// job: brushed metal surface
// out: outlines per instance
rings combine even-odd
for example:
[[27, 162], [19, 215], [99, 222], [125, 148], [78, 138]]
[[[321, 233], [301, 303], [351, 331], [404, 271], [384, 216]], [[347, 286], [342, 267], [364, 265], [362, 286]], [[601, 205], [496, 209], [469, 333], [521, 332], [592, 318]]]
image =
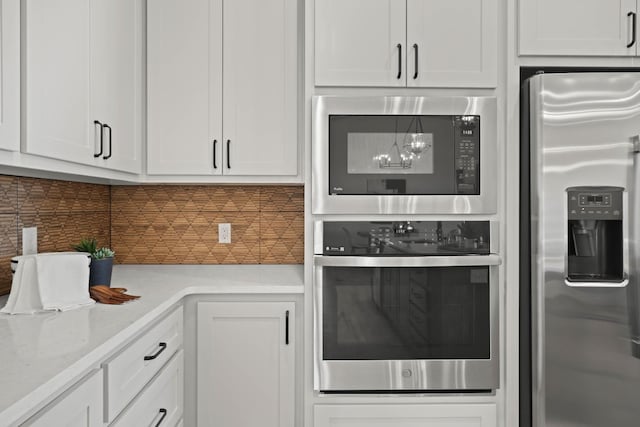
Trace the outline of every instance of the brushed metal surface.
[[[312, 102], [312, 208], [313, 214], [452, 214], [467, 213], [490, 214], [495, 213], [497, 208], [497, 126], [496, 99], [492, 97], [403, 97], [399, 96], [355, 97], [315, 96]], [[377, 115], [476, 115], [481, 116], [480, 157], [480, 195], [420, 195], [416, 196], [364, 195], [329, 195], [329, 163], [328, 118], [330, 114]]]
[[[585, 74], [545, 74], [533, 77], [530, 84], [531, 108], [531, 128], [532, 344], [532, 407], [533, 425], [537, 427], [623, 427], [637, 426], [640, 419], [640, 407], [637, 396], [640, 389], [640, 359], [634, 357], [634, 339], [638, 334], [638, 260], [636, 244], [638, 240], [637, 211], [638, 171], [634, 167], [633, 138], [640, 132], [640, 76], [636, 74], [603, 73]], [[565, 282], [565, 259], [567, 255], [567, 202], [565, 188], [574, 186], [619, 186], [625, 189], [623, 222], [624, 270], [628, 276], [626, 287], [568, 286]]]
[[[496, 255], [483, 256], [435, 257], [400, 257], [396, 258], [338, 257], [314, 256], [314, 291], [313, 295], [314, 315], [314, 391], [365, 391], [424, 390], [434, 391], [443, 390], [490, 390], [499, 388], [499, 339], [498, 316], [498, 265], [501, 259]], [[413, 267], [417, 265], [415, 259], [434, 258], [446, 258], [450, 265], [469, 265], [467, 264], [455, 264], [459, 258], [483, 258], [472, 265], [489, 265], [490, 321], [490, 359], [424, 360], [323, 360], [322, 355], [323, 317], [322, 312], [323, 290], [323, 269], [334, 261], [343, 266], [341, 259], [348, 258], [355, 262], [359, 259], [367, 259], [363, 263], [367, 266], [375, 265], [375, 261], [379, 262], [378, 266], [389, 265], [397, 267]]]

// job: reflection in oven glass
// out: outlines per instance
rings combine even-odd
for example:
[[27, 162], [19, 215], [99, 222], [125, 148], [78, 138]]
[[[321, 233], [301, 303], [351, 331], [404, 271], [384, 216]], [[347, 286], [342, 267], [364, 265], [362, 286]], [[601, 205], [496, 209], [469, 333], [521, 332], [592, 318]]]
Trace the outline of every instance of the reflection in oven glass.
[[459, 359], [490, 358], [489, 317], [489, 283], [488, 267], [475, 267], [441, 267], [419, 268], [325, 267], [323, 285], [323, 359], [328, 360]]

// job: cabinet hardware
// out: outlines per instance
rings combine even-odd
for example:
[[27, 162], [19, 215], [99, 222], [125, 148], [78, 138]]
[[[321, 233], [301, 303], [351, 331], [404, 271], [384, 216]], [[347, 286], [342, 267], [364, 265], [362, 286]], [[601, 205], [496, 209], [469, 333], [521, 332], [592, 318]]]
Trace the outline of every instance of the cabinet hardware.
[[104, 124], [103, 127], [109, 131], [109, 154], [102, 157], [105, 160], [109, 159], [112, 155], [112, 129], [108, 124]]
[[288, 345], [289, 345], [289, 310], [287, 310], [285, 316], [285, 344]]
[[147, 361], [156, 359], [167, 347], [167, 344], [163, 342], [160, 342], [159, 345], [160, 349], [154, 354], [149, 356], [144, 356], [144, 360]]
[[229, 138], [227, 141], [227, 148], [226, 152], [227, 156], [227, 168], [229, 169], [231, 168], [230, 163], [230, 145], [231, 141]]
[[415, 66], [414, 72], [413, 79], [417, 79], [418, 75], [418, 70], [419, 64], [418, 53], [419, 55], [418, 47], [417, 43], [414, 43], [413, 45], [415, 57], [414, 56], [415, 64], [414, 62]]
[[213, 168], [216, 169], [217, 169], [216, 155], [217, 139], [214, 139], [213, 144]]
[[102, 155], [103, 151], [103, 125], [100, 121], [96, 120], [94, 120], [94, 139], [95, 137], [95, 125], [99, 125], [100, 127], [100, 151], [96, 154], [94, 154], [94, 158], [100, 157]]
[[627, 17], [631, 17], [632, 19], [631, 28], [632, 26], [632, 37], [631, 41], [627, 44], [627, 48], [631, 47], [635, 44], [636, 40], [636, 13], [634, 12], [628, 12]]
[[159, 427], [164, 420], [167, 415], [167, 409], [161, 408], [159, 411], [160, 414], [162, 414], [161, 418], [159, 420], [155, 425], [154, 427]]
[[399, 44], [397, 44], [398, 53], [399, 57], [398, 62], [398, 70], [397, 79], [400, 79], [402, 74], [402, 46], [399, 42]]

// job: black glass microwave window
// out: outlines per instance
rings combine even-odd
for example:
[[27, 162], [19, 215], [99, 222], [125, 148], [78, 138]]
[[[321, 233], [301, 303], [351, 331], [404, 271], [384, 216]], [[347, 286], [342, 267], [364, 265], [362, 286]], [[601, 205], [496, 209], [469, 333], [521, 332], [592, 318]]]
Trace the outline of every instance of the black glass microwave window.
[[329, 115], [329, 193], [335, 195], [454, 195], [458, 194], [477, 195], [480, 189], [480, 116], [422, 115]]
[[323, 271], [322, 332], [324, 360], [409, 360], [432, 359], [490, 359], [490, 317], [489, 266], [466, 267], [432, 267], [424, 268], [402, 267], [325, 267]]

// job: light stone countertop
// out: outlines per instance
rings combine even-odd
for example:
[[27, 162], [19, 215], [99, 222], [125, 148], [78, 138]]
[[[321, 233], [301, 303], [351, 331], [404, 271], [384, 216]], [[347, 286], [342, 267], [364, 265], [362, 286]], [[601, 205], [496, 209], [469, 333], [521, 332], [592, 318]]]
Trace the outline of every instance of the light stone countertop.
[[[0, 427], [15, 425], [27, 419], [38, 408], [77, 381], [127, 341], [136, 335], [185, 296], [196, 294], [299, 294], [304, 292], [303, 265], [127, 265], [114, 267], [111, 287], [126, 287], [131, 295], [141, 295], [141, 299], [122, 305], [96, 305], [66, 312], [54, 312], [31, 315], [12, 315], [0, 314]], [[6, 297], [0, 297], [0, 307], [6, 303]]]

